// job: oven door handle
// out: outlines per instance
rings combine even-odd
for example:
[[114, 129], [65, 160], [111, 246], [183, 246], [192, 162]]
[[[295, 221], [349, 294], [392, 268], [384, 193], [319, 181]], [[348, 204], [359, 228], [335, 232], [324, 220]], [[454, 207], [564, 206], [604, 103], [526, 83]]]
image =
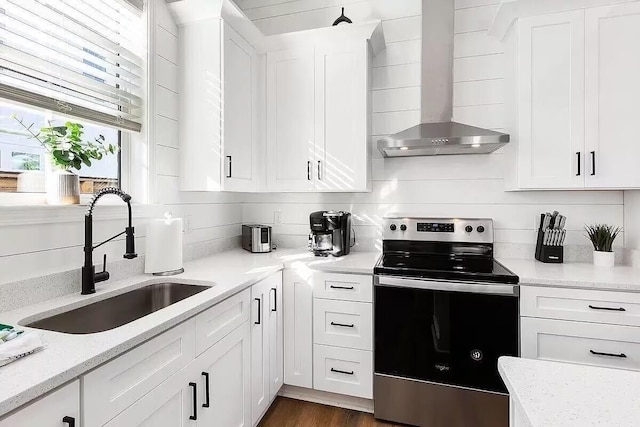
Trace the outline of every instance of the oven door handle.
[[519, 286], [510, 284], [480, 283], [449, 282], [441, 281], [425, 280], [402, 277], [377, 276], [377, 285], [395, 287], [405, 287], [418, 289], [431, 290], [461, 292], [501, 295], [514, 296], [519, 296]]

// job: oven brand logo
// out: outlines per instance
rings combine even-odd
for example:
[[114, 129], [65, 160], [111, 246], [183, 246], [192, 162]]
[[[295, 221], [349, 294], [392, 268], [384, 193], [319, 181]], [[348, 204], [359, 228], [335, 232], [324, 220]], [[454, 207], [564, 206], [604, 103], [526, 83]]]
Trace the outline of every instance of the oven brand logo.
[[448, 372], [450, 371], [450, 367], [447, 365], [440, 364], [436, 364], [435, 367], [439, 372]]

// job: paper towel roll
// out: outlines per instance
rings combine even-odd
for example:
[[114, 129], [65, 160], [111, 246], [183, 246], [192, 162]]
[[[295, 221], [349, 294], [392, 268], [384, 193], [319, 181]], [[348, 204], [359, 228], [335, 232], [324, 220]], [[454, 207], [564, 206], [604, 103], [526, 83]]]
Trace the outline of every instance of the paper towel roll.
[[156, 219], [149, 222], [147, 229], [145, 264], [145, 273], [149, 273], [158, 274], [175, 272], [175, 274], [181, 272], [183, 265], [183, 222], [181, 218], [171, 218], [168, 214], [165, 219]]

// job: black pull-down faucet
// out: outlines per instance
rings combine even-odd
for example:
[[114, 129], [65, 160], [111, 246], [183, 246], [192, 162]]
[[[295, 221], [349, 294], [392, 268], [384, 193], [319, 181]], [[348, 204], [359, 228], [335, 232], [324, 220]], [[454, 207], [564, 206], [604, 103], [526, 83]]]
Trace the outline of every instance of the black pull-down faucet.
[[[85, 218], [85, 241], [84, 250], [85, 260], [82, 269], [82, 294], [85, 295], [95, 293], [95, 283], [105, 281], [109, 279], [109, 274], [106, 270], [106, 254], [104, 260], [104, 268], [102, 272], [96, 273], [93, 263], [93, 250], [118, 237], [126, 233], [126, 251], [123, 258], [130, 259], [136, 258], [134, 229], [132, 225], [132, 221], [131, 196], [125, 193], [118, 188], [113, 187], [109, 187], [101, 190], [95, 194], [89, 205]], [[108, 194], [113, 194], [119, 196], [123, 201], [127, 203], [128, 211], [128, 227], [122, 232], [93, 247], [93, 229], [92, 225], [93, 217], [93, 210], [97, 201], [103, 196]]]

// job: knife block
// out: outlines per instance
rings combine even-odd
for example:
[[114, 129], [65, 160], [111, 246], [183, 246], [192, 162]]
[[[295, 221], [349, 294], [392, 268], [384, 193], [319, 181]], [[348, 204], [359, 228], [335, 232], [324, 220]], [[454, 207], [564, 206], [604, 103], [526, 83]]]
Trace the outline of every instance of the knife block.
[[544, 263], [563, 263], [563, 246], [551, 246], [543, 244], [544, 238], [544, 231], [539, 228], [538, 232], [536, 249], [535, 254], [535, 259]]

